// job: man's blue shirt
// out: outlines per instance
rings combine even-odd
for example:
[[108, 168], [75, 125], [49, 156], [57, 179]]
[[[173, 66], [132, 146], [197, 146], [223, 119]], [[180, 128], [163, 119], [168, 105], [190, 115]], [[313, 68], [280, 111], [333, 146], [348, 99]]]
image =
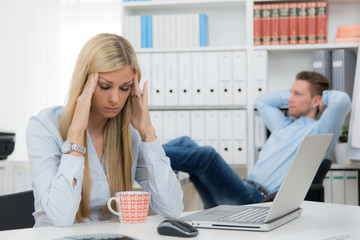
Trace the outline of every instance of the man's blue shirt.
[[265, 187], [268, 191], [272, 193], [277, 191], [289, 167], [297, 149], [304, 136], [308, 135], [330, 133], [334, 133], [334, 135], [327, 152], [325, 156], [328, 154], [329, 150], [333, 148], [337, 142], [338, 138], [341, 133], [342, 125], [351, 108], [351, 101], [349, 97], [346, 93], [334, 90], [329, 90], [323, 92], [322, 101], [328, 106], [322, 114], [319, 120], [315, 120], [307, 117], [301, 117], [295, 121], [292, 118], [286, 117], [280, 109], [280, 107], [288, 105], [288, 98], [290, 95], [290, 91], [270, 92], [259, 96], [256, 103], [258, 110], [264, 120], [266, 127], [270, 130], [271, 134], [262, 148], [259, 158], [248, 178], [249, 179]]

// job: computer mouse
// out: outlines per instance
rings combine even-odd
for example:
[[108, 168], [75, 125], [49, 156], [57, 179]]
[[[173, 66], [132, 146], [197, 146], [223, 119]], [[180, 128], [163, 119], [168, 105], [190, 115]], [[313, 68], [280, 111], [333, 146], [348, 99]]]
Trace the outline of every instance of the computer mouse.
[[158, 233], [161, 235], [173, 236], [178, 237], [193, 237], [197, 236], [199, 232], [196, 228], [185, 222], [180, 220], [165, 220], [159, 224], [157, 228]]

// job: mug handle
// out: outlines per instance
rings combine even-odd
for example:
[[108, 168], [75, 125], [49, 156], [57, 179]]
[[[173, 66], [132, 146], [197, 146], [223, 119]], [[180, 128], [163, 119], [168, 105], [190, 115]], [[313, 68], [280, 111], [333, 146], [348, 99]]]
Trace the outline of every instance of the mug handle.
[[[120, 222], [123, 223], [123, 219], [121, 213], [121, 207], [119, 202], [117, 201], [119, 201], [117, 197], [112, 197], [108, 199], [107, 206], [110, 212], [118, 216], [119, 216]], [[115, 211], [112, 207], [111, 204], [114, 199], [118, 204], [116, 205], [118, 205], [120, 209], [119, 208], [119, 212]]]

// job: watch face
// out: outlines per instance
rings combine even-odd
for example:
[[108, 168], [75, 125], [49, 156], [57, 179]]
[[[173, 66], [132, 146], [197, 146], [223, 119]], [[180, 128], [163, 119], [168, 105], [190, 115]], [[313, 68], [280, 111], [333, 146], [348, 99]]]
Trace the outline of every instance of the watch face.
[[62, 148], [62, 153], [66, 154], [70, 152], [71, 150], [71, 143], [67, 140], [63, 143]]

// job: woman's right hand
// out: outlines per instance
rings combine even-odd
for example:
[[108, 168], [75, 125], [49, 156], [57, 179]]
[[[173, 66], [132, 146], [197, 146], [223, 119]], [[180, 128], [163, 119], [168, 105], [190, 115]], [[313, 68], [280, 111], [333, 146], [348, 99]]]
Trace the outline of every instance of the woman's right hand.
[[78, 98], [71, 124], [68, 133], [67, 139], [70, 141], [83, 146], [84, 144], [84, 135], [86, 128], [87, 130], [88, 123], [91, 104], [91, 100], [97, 84], [99, 76], [98, 73], [88, 74], [88, 78], [81, 94]]

